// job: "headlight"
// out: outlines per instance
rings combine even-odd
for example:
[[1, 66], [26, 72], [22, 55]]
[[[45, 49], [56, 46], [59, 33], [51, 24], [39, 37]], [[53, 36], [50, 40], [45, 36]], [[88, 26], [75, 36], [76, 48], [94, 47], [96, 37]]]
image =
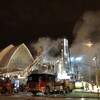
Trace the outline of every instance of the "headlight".
[[17, 90], [17, 88], [14, 88], [14, 90]]

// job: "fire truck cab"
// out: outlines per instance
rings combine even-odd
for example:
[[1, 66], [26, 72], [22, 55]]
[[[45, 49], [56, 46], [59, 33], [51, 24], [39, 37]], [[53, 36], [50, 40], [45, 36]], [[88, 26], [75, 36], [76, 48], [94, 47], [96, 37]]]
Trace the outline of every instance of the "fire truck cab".
[[50, 94], [51, 92], [60, 91], [58, 92], [65, 90], [65, 93], [67, 93], [74, 89], [74, 83], [69, 81], [69, 80], [60, 81], [56, 82], [55, 79], [55, 75], [49, 74], [44, 74], [46, 73], [42, 74], [32, 74], [28, 76], [28, 80], [26, 85], [26, 89], [28, 92], [32, 92], [35, 96], [37, 92], [41, 92], [47, 95], [48, 94]]

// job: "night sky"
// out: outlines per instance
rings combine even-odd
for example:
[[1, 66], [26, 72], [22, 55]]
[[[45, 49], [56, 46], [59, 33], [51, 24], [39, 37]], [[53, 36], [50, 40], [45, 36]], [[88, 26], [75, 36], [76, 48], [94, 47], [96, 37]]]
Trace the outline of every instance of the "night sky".
[[11, 44], [17, 45], [23, 43], [23, 42], [27, 44], [28, 43], [32, 43], [30, 42], [35, 41], [39, 38], [42, 37], [46, 37], [46, 36], [51, 38], [54, 39], [65, 37], [69, 39], [69, 43], [71, 44], [72, 43], [74, 39], [73, 32], [74, 27], [77, 22], [86, 11], [93, 10], [91, 11], [99, 10], [100, 8], [100, 0], [0, 0], [0, 48], [3, 48]]

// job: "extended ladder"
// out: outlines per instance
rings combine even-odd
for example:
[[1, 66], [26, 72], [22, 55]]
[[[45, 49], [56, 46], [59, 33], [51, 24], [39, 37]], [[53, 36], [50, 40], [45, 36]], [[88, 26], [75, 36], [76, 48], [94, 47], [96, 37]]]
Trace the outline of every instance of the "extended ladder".
[[54, 45], [49, 45], [39, 57], [30, 65], [26, 68], [25, 68], [24, 72], [23, 70], [20, 76], [23, 77], [27, 77], [30, 73], [31, 75], [31, 73], [36, 67], [36, 66], [41, 59], [50, 51], [53, 46]]

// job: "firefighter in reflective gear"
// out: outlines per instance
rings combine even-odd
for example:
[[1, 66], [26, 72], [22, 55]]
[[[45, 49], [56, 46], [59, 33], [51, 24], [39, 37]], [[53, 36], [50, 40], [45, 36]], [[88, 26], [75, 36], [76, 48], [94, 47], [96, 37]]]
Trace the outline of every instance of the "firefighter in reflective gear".
[[94, 90], [94, 85], [95, 85], [93, 81], [91, 83], [92, 90]]
[[66, 80], [64, 78], [63, 83], [63, 92], [65, 95], [66, 91]]
[[6, 84], [6, 85], [7, 90], [10, 94], [12, 90], [12, 86], [10, 82]]
[[89, 85], [87, 81], [85, 85], [86, 90], [89, 90]]
[[84, 82], [82, 80], [82, 90], [84, 90]]

